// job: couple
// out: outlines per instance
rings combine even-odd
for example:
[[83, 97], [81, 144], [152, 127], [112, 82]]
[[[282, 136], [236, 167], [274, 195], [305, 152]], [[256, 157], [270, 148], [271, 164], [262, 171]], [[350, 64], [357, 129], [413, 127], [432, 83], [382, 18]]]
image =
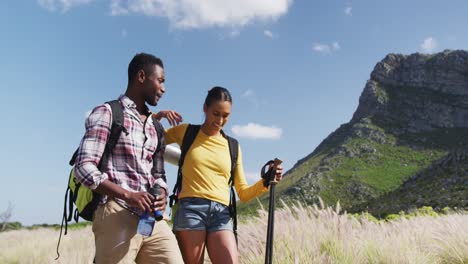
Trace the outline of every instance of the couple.
[[[86, 186], [103, 196], [94, 214], [92, 227], [95, 239], [96, 253], [95, 263], [203, 263], [205, 246], [213, 263], [238, 263], [238, 253], [229, 213], [229, 192], [230, 160], [228, 142], [222, 135], [221, 130], [228, 120], [231, 112], [232, 99], [228, 90], [221, 87], [214, 87], [209, 91], [203, 106], [205, 119], [190, 149], [187, 153], [182, 169], [183, 179], [178, 208], [173, 226], [174, 236], [165, 220], [156, 222], [151, 236], [145, 237], [136, 232], [140, 214], [145, 211], [165, 210], [168, 196], [163, 157], [164, 148], [155, 155], [156, 161], [153, 166], [152, 157], [158, 143], [158, 139], [152, 116], [158, 119], [166, 118], [173, 127], [167, 130], [161, 138], [161, 142], [181, 144], [188, 124], [177, 125], [183, 120], [177, 112], [168, 110], [152, 114], [146, 105], [156, 106], [165, 91], [164, 83], [165, 79], [163, 63], [160, 59], [150, 54], [140, 53], [133, 58], [128, 67], [128, 83], [126, 92], [118, 98], [124, 109], [124, 131], [100, 172], [98, 166], [111, 130], [112, 112], [108, 104], [104, 104], [93, 109], [85, 123], [86, 131], [80, 145], [75, 167], [76, 178]], [[235, 187], [241, 201], [247, 201], [268, 190], [261, 179], [251, 187], [246, 183], [242, 165], [242, 157], [240, 147], [235, 174]], [[158, 184], [166, 191], [155, 197], [148, 193], [148, 186]], [[275, 179], [280, 180], [282, 176], [282, 169], [279, 165]]]

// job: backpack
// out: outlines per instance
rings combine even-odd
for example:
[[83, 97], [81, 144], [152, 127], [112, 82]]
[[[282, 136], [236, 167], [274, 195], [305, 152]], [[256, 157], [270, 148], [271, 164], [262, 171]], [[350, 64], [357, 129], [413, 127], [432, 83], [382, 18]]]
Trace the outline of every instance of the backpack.
[[[78, 153], [78, 149], [76, 149], [69, 163], [72, 167], [69, 176], [68, 185], [65, 194], [64, 208], [59, 240], [57, 247], [57, 260], [60, 256], [58, 251], [63, 228], [65, 225], [65, 235], [67, 234], [68, 222], [75, 220], [77, 223], [80, 217], [85, 220], [92, 221], [93, 214], [98, 205], [101, 198], [99, 194], [84, 186], [76, 179], [74, 166]], [[99, 170], [102, 170], [103, 164], [107, 164], [108, 158], [116, 144], [122, 132], [128, 134], [124, 126], [124, 119], [123, 106], [119, 100], [113, 100], [105, 103], [111, 107], [112, 115], [112, 121], [110, 134], [108, 139], [102, 156], [98, 165]], [[165, 145], [163, 137], [164, 133], [164, 129], [160, 122], [156, 118], [152, 116], [154, 125], [157, 133], [158, 141], [157, 148], [153, 155], [153, 165], [154, 167], [157, 160], [155, 156], [160, 150], [164, 151]], [[76, 209], [73, 211], [74, 204]]]
[[[178, 169], [177, 180], [173, 190], [173, 194], [170, 196], [170, 200], [169, 204], [171, 208], [176, 204], [178, 200], [178, 196], [181, 190], [182, 184], [182, 168], [184, 161], [186, 155], [191, 146], [195, 139], [201, 127], [200, 125], [189, 124], [185, 133], [184, 136], [181, 147], [181, 152], [179, 160]], [[234, 187], [234, 182], [235, 170], [238, 157], [238, 141], [232, 137], [228, 136], [221, 130], [221, 135], [228, 140], [229, 152], [230, 150], [231, 163], [230, 178], [228, 182], [230, 186], [230, 203], [229, 205], [230, 215], [233, 220], [233, 230], [237, 243], [237, 220], [236, 199]]]

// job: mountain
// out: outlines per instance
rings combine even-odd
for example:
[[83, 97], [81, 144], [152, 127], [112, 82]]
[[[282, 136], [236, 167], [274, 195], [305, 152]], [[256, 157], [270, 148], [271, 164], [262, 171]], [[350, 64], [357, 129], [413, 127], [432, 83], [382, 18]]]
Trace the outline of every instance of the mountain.
[[[466, 152], [468, 148], [468, 52], [460, 50], [453, 51], [447, 50], [440, 53], [430, 55], [417, 53], [409, 55], [389, 54], [381, 61], [377, 63], [368, 80], [360, 97], [358, 107], [350, 121], [342, 125], [321, 142], [313, 152], [297, 162], [284, 176], [284, 180], [277, 187], [278, 196], [287, 202], [299, 200], [308, 204], [316, 203], [319, 196], [328, 204], [334, 204], [339, 201], [341, 206], [348, 211], [368, 210], [372, 213], [385, 214], [406, 210], [418, 206], [427, 205], [441, 208], [446, 206], [468, 208], [468, 174]], [[240, 212], [253, 210], [259, 205], [254, 202], [240, 207]], [[259, 199], [266, 203], [267, 194]]]

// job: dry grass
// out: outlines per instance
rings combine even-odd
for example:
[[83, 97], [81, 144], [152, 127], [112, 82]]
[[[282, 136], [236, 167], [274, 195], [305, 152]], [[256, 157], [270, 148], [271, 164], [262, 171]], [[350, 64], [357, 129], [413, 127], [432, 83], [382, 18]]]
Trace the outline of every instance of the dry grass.
[[[436, 217], [422, 216], [388, 222], [375, 222], [339, 214], [339, 208], [322, 208], [297, 206], [277, 210], [275, 221], [275, 236], [274, 263], [425, 263], [468, 263], [468, 214], [453, 214]], [[54, 263], [55, 253], [58, 231], [51, 229], [40, 229], [36, 230], [23, 230], [0, 233], [0, 263]], [[262, 210], [259, 217], [244, 219], [239, 226], [239, 249], [242, 263], [264, 263], [264, 256], [267, 220], [266, 212]], [[94, 253], [93, 236], [90, 227], [79, 230], [72, 230], [63, 238], [60, 250], [61, 258], [55, 263], [91, 263]]]
[[[300, 205], [286, 207], [276, 211], [274, 259], [274, 263], [425, 263], [468, 263], [468, 215], [460, 214], [454, 214], [436, 217], [422, 216], [388, 222], [377, 222], [369, 221], [364, 218], [359, 220], [355, 217], [349, 217], [345, 214], [339, 214], [339, 204], [336, 209], [330, 208], [304, 207]], [[260, 217], [248, 221], [241, 226], [239, 231], [240, 241], [239, 249], [242, 263], [264, 263], [264, 254], [267, 220], [266, 212], [262, 211]]]

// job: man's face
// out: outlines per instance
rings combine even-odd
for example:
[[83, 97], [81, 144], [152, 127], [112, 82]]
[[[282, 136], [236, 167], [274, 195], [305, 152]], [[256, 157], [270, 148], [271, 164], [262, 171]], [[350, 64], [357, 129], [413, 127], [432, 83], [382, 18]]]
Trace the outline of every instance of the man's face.
[[145, 77], [143, 84], [143, 94], [145, 102], [152, 106], [156, 106], [161, 97], [165, 93], [165, 89], [164, 85], [165, 79], [164, 69], [158, 65], [154, 65]]

